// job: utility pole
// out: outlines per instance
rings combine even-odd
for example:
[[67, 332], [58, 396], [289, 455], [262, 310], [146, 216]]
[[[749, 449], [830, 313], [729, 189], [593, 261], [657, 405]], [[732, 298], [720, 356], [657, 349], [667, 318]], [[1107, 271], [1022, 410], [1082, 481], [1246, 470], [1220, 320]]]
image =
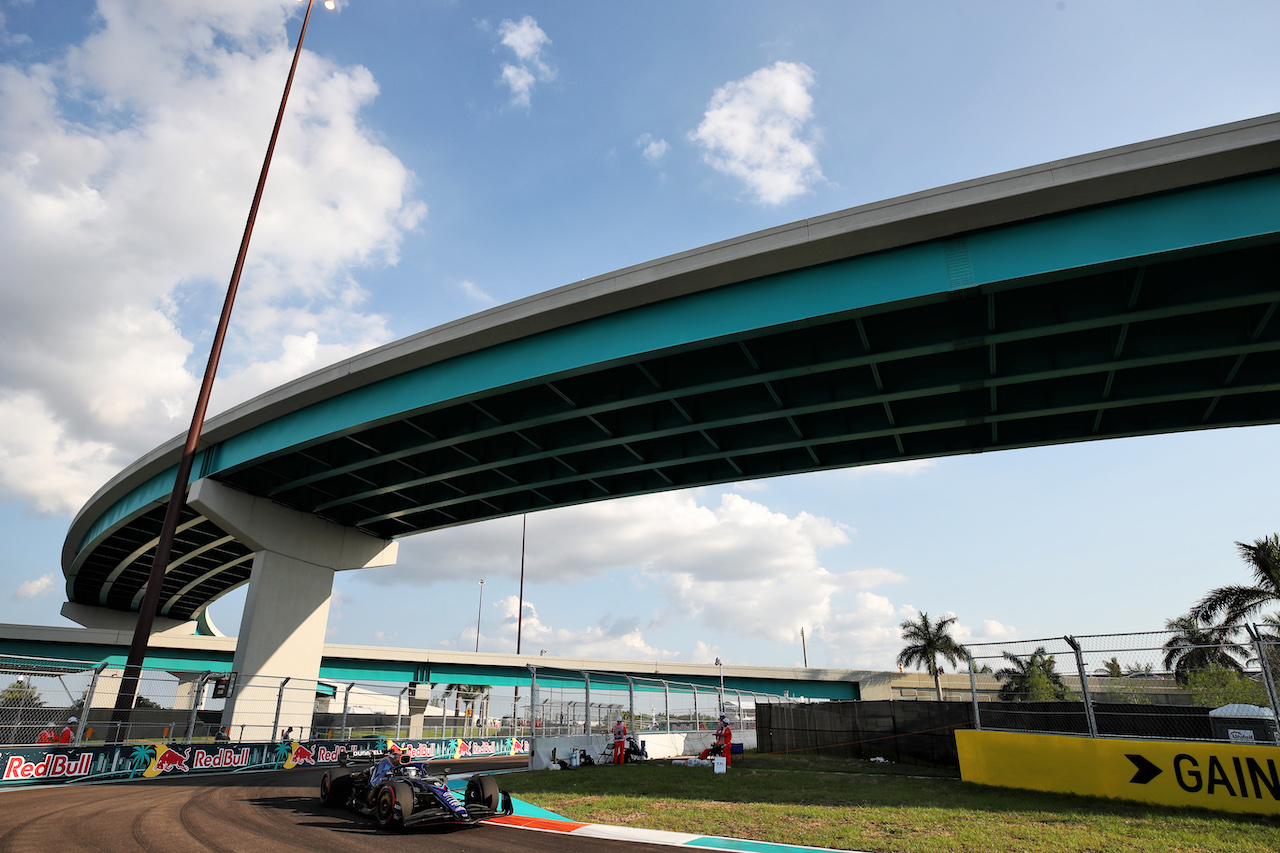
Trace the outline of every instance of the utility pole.
[[518, 614], [518, 624], [516, 654], [519, 655], [521, 650], [522, 618], [523, 614], [523, 594], [525, 562], [525, 551], [527, 531], [527, 513], [522, 518], [522, 536], [519, 591]]
[[479, 598], [477, 618], [477, 630], [475, 650], [478, 653], [480, 635], [483, 594], [483, 588], [485, 581], [482, 577], [479, 581]]

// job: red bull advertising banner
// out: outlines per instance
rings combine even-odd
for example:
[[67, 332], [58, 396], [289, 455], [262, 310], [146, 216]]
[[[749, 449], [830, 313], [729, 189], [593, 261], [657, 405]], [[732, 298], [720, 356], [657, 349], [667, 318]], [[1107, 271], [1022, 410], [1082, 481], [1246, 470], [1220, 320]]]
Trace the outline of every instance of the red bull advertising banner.
[[0, 747], [0, 788], [21, 785], [164, 778], [199, 773], [281, 770], [337, 764], [340, 752], [355, 760], [378, 756], [392, 744], [419, 761], [529, 755], [530, 740], [526, 738], [456, 738], [420, 741], [393, 741], [381, 738], [345, 741], [284, 741], [273, 743], [210, 743], [188, 744], [153, 742], [108, 746], [61, 747]]

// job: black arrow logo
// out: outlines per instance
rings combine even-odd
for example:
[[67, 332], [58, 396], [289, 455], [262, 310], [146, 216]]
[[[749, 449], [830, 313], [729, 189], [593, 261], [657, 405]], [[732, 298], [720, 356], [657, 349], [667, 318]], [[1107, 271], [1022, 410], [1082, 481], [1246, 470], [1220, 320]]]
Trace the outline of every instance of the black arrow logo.
[[1137, 771], [1129, 783], [1138, 784], [1146, 784], [1162, 773], [1162, 770], [1143, 756], [1135, 754], [1126, 754], [1126, 757], [1137, 767]]

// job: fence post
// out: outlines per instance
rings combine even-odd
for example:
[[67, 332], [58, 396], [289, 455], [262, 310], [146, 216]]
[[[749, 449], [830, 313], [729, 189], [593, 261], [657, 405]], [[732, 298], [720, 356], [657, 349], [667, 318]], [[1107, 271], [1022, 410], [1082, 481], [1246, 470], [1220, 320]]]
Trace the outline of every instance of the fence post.
[[271, 741], [274, 742], [278, 735], [281, 712], [284, 692], [287, 684], [291, 679], [291, 677], [285, 677], [281, 682], [278, 691], [277, 703], [271, 733]]
[[1086, 715], [1087, 724], [1090, 738], [1095, 738], [1099, 737], [1087, 676], [1084, 665], [1081, 647], [1073, 636], [1065, 636], [1064, 640], [1070, 645], [1074, 653], [1081, 685], [1082, 694]]
[[698, 688], [696, 684], [692, 684], [693, 700], [693, 731], [700, 731], [700, 718], [698, 708]]
[[633, 734], [639, 735], [635, 714], [635, 694], [633, 678], [629, 675], [625, 675], [628, 683], [629, 703], [629, 719]]
[[402, 705], [405, 694], [410, 688], [407, 686], [397, 694], [397, 718], [395, 735], [395, 739], [399, 741], [400, 737], [402, 718]]
[[348, 716], [349, 702], [349, 694], [355, 683], [353, 682], [348, 684], [344, 692], [344, 699], [343, 712], [340, 729], [340, 738], [345, 740], [349, 739], [346, 733]]
[[1256, 650], [1261, 668], [1264, 687], [1267, 694], [1270, 707], [1274, 712], [1280, 711], [1280, 705], [1277, 701], [1277, 689], [1266, 650], [1266, 644], [1264, 640], [1264, 636], [1256, 624], [1245, 626], [1252, 640]]
[[585, 715], [584, 734], [591, 735], [591, 712], [590, 689], [590, 680], [589, 673], [585, 671], [580, 671], [584, 678], [585, 692], [585, 698], [584, 702], [585, 710]]
[[975, 665], [971, 654], [966, 649], [966, 656], [968, 660], [970, 681], [972, 710], [975, 730], [981, 730], [980, 716], [976, 678]]
[[666, 733], [671, 734], [670, 705], [669, 685], [667, 681], [663, 679], [664, 693], [664, 712]]
[[75, 736], [74, 745], [78, 746], [82, 743], [83, 737], [99, 677], [108, 664], [104, 661], [95, 667], [93, 673], [90, 684], [87, 689], [79, 718]]
[[192, 708], [188, 719], [186, 743], [192, 743], [194, 728], [198, 712], [203, 699], [204, 691], [207, 680], [213, 674], [207, 671], [200, 676], [195, 696], [193, 697]]
[[530, 718], [529, 722], [530, 730], [530, 765], [532, 766], [536, 754], [538, 722], [534, 716], [538, 711], [537, 666], [530, 664], [526, 664], [531, 673], [530, 694]]

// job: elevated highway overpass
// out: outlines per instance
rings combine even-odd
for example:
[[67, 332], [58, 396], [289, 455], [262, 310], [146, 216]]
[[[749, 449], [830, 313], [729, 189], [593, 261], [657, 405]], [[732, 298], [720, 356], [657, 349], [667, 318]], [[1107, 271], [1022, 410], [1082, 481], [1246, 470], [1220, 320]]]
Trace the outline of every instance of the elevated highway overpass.
[[[1271, 424], [1280, 416], [1280, 116], [1269, 116], [1033, 167], [809, 219], [578, 282], [412, 336], [304, 377], [209, 420], [161, 597], [160, 626], [194, 625], [211, 601], [248, 582], [236, 668], [246, 674], [318, 668], [333, 571], [393, 563], [398, 538], [476, 521], [628, 495], [884, 462], [1185, 430]], [[74, 518], [63, 551], [68, 616], [92, 627], [129, 623], [140, 602], [182, 443], [180, 436], [134, 463], [103, 487]]]

